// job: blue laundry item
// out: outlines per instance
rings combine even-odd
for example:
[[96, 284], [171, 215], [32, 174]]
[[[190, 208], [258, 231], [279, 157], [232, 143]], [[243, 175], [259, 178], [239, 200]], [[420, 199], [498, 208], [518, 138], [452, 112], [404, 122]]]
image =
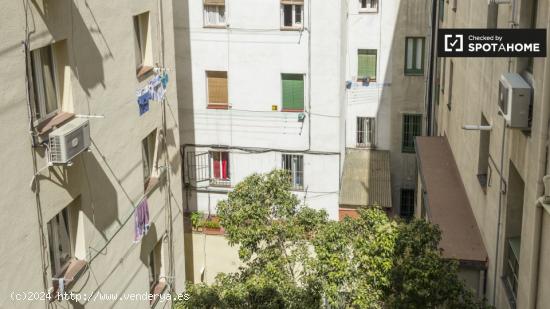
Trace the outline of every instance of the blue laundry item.
[[149, 111], [149, 102], [152, 98], [149, 89], [145, 88], [147, 89], [138, 90], [137, 95], [137, 101], [138, 103], [140, 116]]
[[161, 77], [160, 80], [164, 89], [166, 89], [168, 84], [169, 78], [167, 73], [165, 72], [164, 72]]
[[163, 98], [164, 98], [165, 90], [162, 85], [160, 76], [157, 76], [152, 79], [149, 82], [148, 86], [150, 94], [152, 99], [158, 102], [162, 102]]

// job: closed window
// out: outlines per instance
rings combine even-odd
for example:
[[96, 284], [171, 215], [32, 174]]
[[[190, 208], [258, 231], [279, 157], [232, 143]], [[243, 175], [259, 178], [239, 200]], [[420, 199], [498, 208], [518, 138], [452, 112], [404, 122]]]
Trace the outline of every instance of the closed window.
[[282, 74], [282, 101], [283, 111], [304, 111], [304, 75], [300, 74]]
[[357, 147], [375, 147], [375, 118], [371, 117], [357, 117]]
[[424, 49], [425, 39], [422, 37], [406, 37], [406, 60], [405, 73], [407, 74], [414, 75], [418, 74], [419, 75], [424, 73]]
[[404, 114], [403, 117], [403, 125], [402, 148], [402, 152], [407, 153], [415, 153], [415, 137], [421, 135], [422, 131], [421, 125], [422, 123], [422, 115], [412, 114]]
[[377, 51], [368, 49], [359, 49], [358, 52], [358, 68], [357, 79], [361, 81], [363, 80], [376, 81], [377, 61]]
[[410, 219], [414, 216], [415, 198], [415, 190], [413, 189], [401, 189], [400, 196], [400, 215], [401, 217], [406, 219]]
[[225, 151], [210, 151], [211, 169], [211, 185], [218, 185], [227, 186], [231, 184], [230, 175], [230, 167], [229, 152]]
[[304, 186], [303, 173], [304, 175], [303, 164], [303, 155], [283, 154], [282, 159], [282, 165], [283, 169], [289, 172], [290, 176], [291, 185], [294, 190], [303, 190]]
[[70, 221], [68, 208], [65, 208], [47, 223], [50, 257], [52, 273], [52, 277], [60, 277], [64, 272], [70, 263], [73, 253], [69, 222]]
[[142, 140], [142, 161], [144, 180], [145, 189], [147, 192], [150, 182], [151, 178], [156, 176], [157, 166], [157, 159], [156, 155], [157, 145], [157, 129], [154, 129], [148, 136]]
[[225, 0], [204, 0], [204, 22], [205, 26], [225, 26], [226, 22], [225, 5]]
[[54, 53], [51, 45], [32, 51], [31, 52], [31, 58], [32, 76], [34, 100], [32, 107], [33, 107], [33, 116], [35, 120], [40, 121], [52, 116], [58, 111], [59, 107], [58, 86], [56, 72], [56, 68], [54, 58]]
[[303, 23], [304, 1], [302, 0], [281, 0], [281, 27], [284, 28], [303, 29]]
[[221, 109], [226, 109], [229, 107], [228, 92], [228, 81], [227, 72], [217, 71], [210, 71], [206, 73], [207, 77], [207, 82], [208, 108]]
[[151, 71], [153, 66], [153, 54], [152, 47], [150, 22], [149, 15], [149, 11], [133, 17], [135, 40], [135, 52], [136, 70], [136, 74], [140, 77]]
[[360, 11], [363, 12], [377, 12], [378, 8], [378, 0], [359, 0], [360, 4]]

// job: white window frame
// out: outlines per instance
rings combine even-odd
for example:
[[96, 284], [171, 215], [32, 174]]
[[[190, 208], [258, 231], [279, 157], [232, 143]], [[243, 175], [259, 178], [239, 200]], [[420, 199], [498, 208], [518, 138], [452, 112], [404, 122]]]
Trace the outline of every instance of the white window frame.
[[[70, 212], [69, 208], [65, 208], [55, 216], [47, 223], [49, 242], [48, 241], [51, 262], [52, 277], [61, 276], [66, 270], [74, 256], [74, 247], [71, 233]], [[57, 248], [60, 248], [62, 242], [68, 242], [69, 258], [62, 264], [60, 253]], [[66, 240], [59, 239], [59, 232], [65, 233]]]
[[[210, 185], [227, 186], [231, 186], [231, 156], [229, 151], [221, 150], [210, 150], [209, 153], [210, 175]], [[227, 153], [227, 162], [228, 160], [227, 173], [228, 177], [229, 178], [225, 179], [221, 177], [217, 178], [214, 177], [214, 156], [215, 152], [219, 154], [220, 174], [222, 173], [222, 158], [221, 153]]]
[[[304, 180], [304, 156], [296, 154], [282, 154], [282, 169], [286, 170], [290, 172], [290, 179], [293, 190], [303, 190], [305, 181]], [[290, 166], [287, 164], [290, 163]]]
[[[35, 91], [33, 92], [33, 101], [32, 109], [35, 127], [41, 122], [54, 116], [59, 112], [60, 108], [59, 83], [57, 73], [57, 65], [53, 45], [50, 45], [31, 51], [31, 55], [33, 63], [34, 64], [31, 69], [33, 74], [31, 78], [33, 81], [33, 87], [35, 87]], [[43, 65], [40, 53], [43, 48], [47, 48], [50, 49], [52, 70], [53, 70], [53, 79], [55, 94], [57, 108], [48, 114], [46, 108], [45, 95], [43, 71], [42, 69]], [[38, 107], [41, 117], [37, 118], [36, 108]], [[34, 81], [33, 75], [36, 79]]]
[[[300, 4], [281, 4], [281, 28], [286, 29], [303, 29], [304, 21], [304, 5]], [[285, 9], [284, 11], [285, 6], [291, 6], [292, 8], [292, 25], [290, 26], [286, 26], [285, 23]], [[296, 7], [300, 5], [300, 13], [301, 19], [300, 23], [296, 22]]]
[[[225, 5], [203, 5], [203, 16], [204, 26], [207, 27], [224, 27], [227, 25], [227, 21], [226, 10]], [[207, 10], [209, 9], [207, 8], [215, 8], [216, 18], [215, 22], [210, 22], [208, 15], [211, 12]], [[223, 14], [220, 14], [220, 9], [223, 8]]]
[[[378, 12], [378, 10], [379, 0], [359, 0], [359, 11], [361, 12], [365, 12], [369, 13]], [[365, 5], [364, 7], [363, 5], [363, 1]]]
[[[357, 117], [357, 126], [356, 130], [357, 134], [356, 136], [357, 140], [357, 147], [364, 148], [371, 148], [375, 147], [376, 143], [376, 118], [372, 117]], [[363, 142], [360, 142], [361, 138]]]

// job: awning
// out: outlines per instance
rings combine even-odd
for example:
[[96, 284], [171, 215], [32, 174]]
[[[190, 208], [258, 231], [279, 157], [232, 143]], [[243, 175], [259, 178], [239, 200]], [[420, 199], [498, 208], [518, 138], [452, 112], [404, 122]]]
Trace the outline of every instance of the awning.
[[378, 205], [387, 208], [392, 208], [391, 198], [390, 163], [390, 155], [389, 151], [372, 150], [364, 149], [347, 149], [346, 154], [339, 201], [340, 207], [356, 207]]
[[446, 137], [416, 137], [416, 150], [420, 176], [424, 193], [424, 203], [429, 221], [440, 226], [442, 233], [442, 239], [439, 246], [443, 249], [443, 257], [457, 259], [463, 263], [471, 264], [481, 267], [486, 267], [487, 253], [481, 237], [480, 231], [473, 213], [463, 184], [450, 147]]

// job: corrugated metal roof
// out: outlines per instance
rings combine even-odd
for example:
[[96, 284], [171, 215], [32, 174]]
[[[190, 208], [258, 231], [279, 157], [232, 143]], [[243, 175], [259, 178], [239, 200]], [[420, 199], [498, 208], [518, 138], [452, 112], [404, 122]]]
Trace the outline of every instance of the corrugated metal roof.
[[368, 206], [377, 205], [388, 208], [392, 208], [391, 195], [391, 184], [390, 155], [389, 151], [362, 149], [348, 149], [346, 152], [339, 205], [344, 206]]

